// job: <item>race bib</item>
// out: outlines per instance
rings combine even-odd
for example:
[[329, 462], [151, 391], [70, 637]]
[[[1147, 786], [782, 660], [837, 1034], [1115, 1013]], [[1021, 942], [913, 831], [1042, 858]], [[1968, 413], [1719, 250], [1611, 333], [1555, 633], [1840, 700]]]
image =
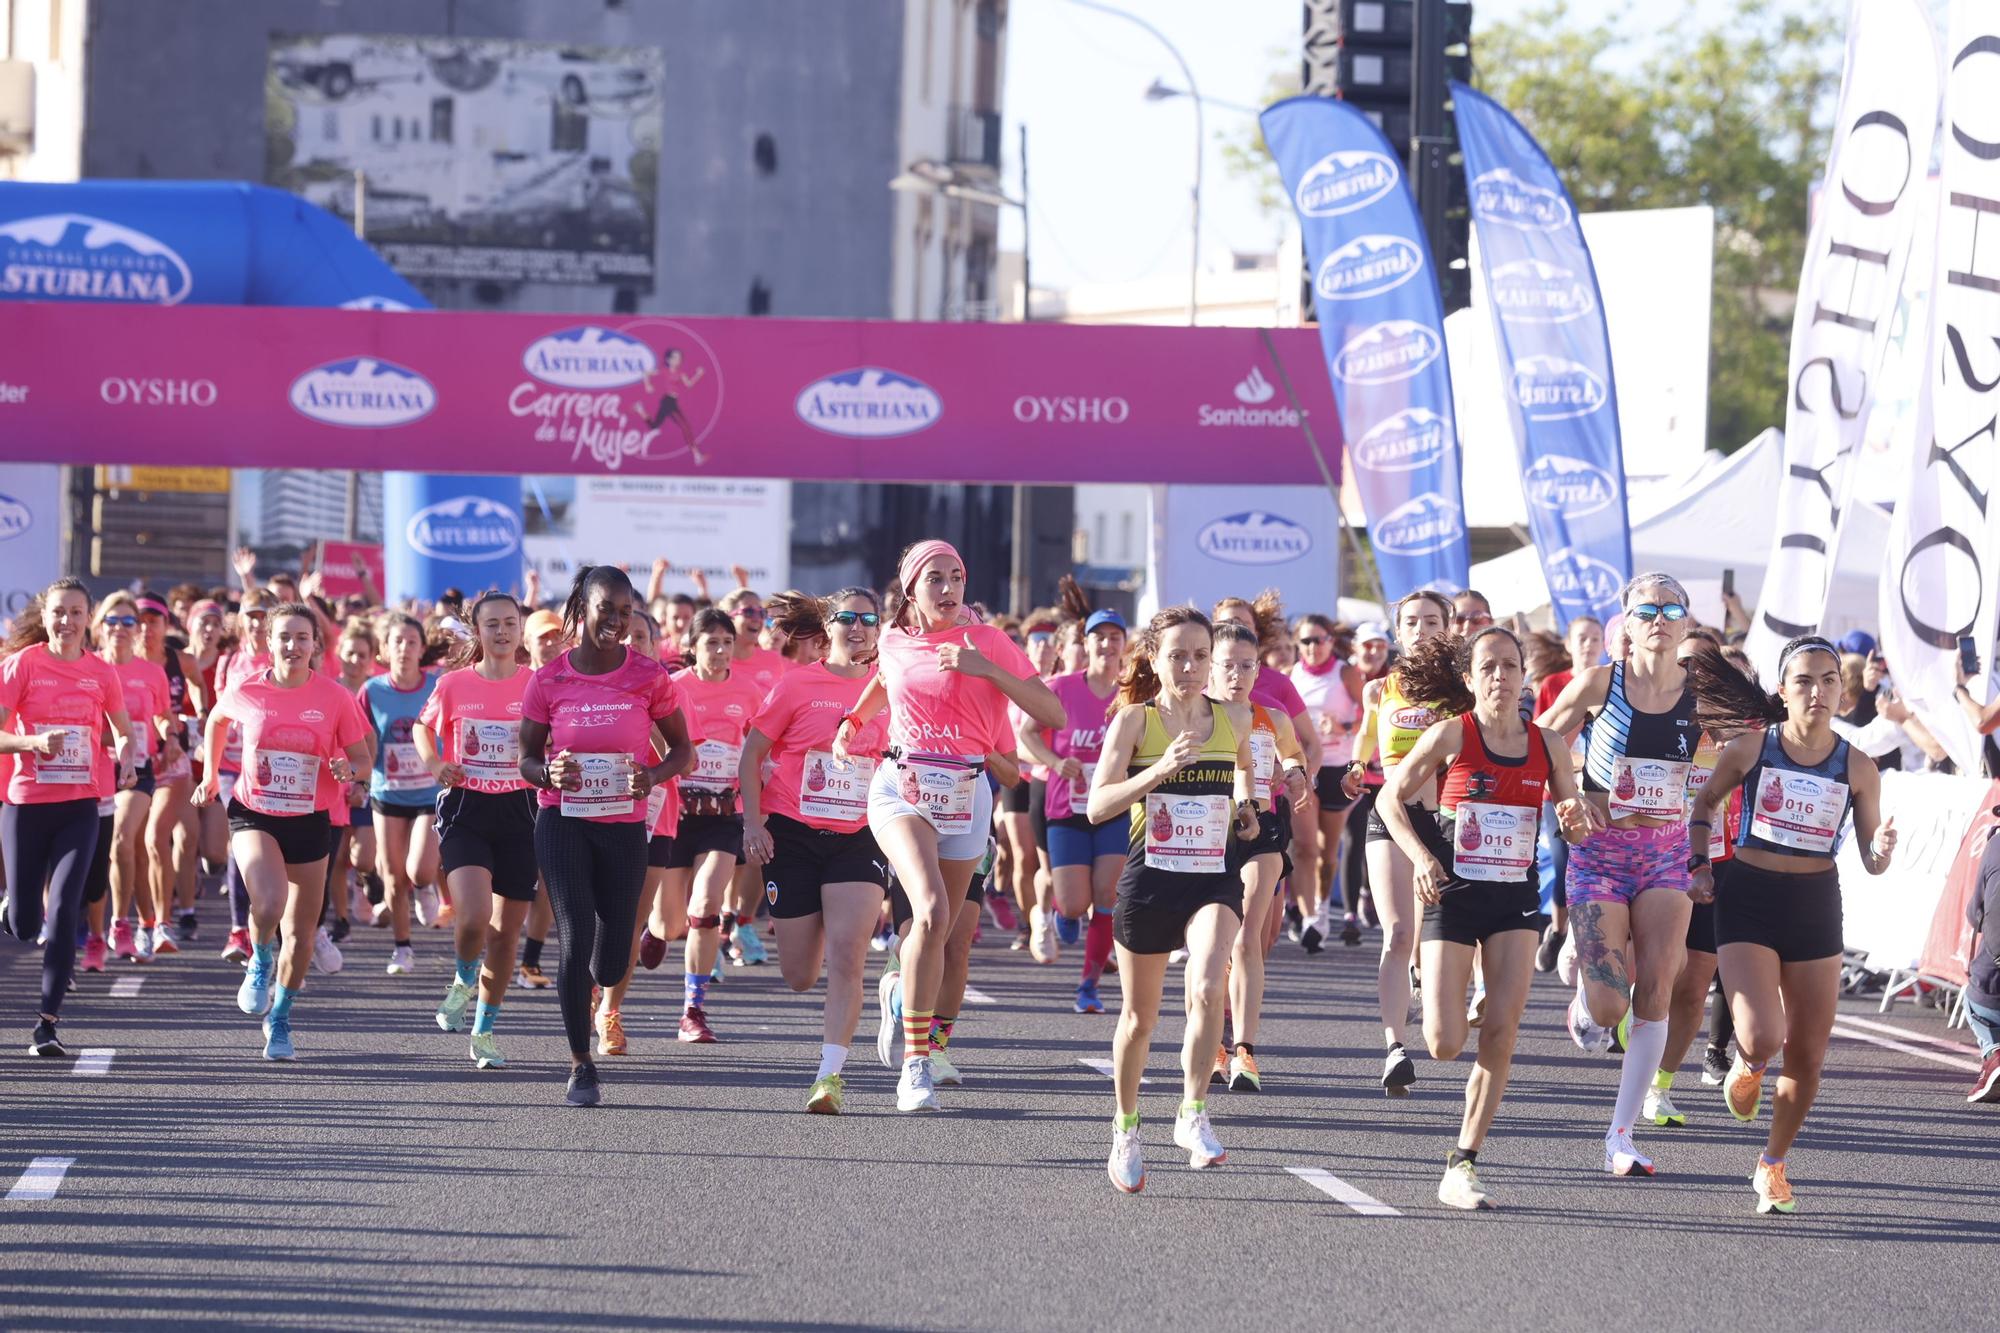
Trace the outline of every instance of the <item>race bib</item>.
[[232, 723], [227, 725], [222, 760], [223, 765], [232, 771], [240, 771], [243, 763], [243, 745], [241, 729]]
[[810, 750], [805, 757], [798, 798], [801, 815], [809, 819], [848, 822], [866, 817], [867, 793], [879, 763], [876, 759], [855, 757], [843, 765], [826, 750]]
[[76, 725], [37, 724], [33, 730], [36, 735], [58, 734], [61, 738], [58, 749], [51, 755], [34, 757], [35, 779], [38, 785], [74, 785], [87, 784], [93, 781], [93, 758], [88, 729]]
[[1617, 756], [1613, 762], [1613, 780], [1608, 802], [1609, 813], [1613, 819], [1633, 815], [1664, 819], [1684, 818], [1691, 763], [1686, 762]]
[[1469, 801], [1458, 806], [1454, 836], [1454, 875], [1464, 881], [1518, 883], [1530, 877], [1536, 862], [1539, 809]]
[[1276, 736], [1271, 732], [1258, 728], [1250, 731], [1250, 745], [1253, 761], [1254, 789], [1256, 802], [1268, 808], [1274, 805], [1274, 781], [1278, 756]]
[[1147, 795], [1144, 861], [1148, 868], [1181, 873], [1222, 873], [1225, 869], [1225, 855], [1230, 829], [1230, 798], [1222, 795], [1182, 796], [1157, 793]]
[[738, 744], [710, 740], [697, 744], [697, 763], [695, 769], [682, 779], [683, 785], [716, 791], [734, 790], [737, 786], [742, 747]]
[[245, 803], [261, 813], [283, 816], [310, 815], [316, 807], [316, 788], [320, 762], [316, 756], [294, 752], [258, 749], [254, 755], [254, 763], [246, 768], [244, 786], [249, 799]]
[[653, 788], [648, 797], [645, 822], [648, 831], [657, 828], [665, 809], [668, 795], [668, 788], [666, 783]]
[[1097, 766], [1097, 761], [1081, 761], [1083, 770], [1081, 778], [1070, 783], [1070, 806], [1072, 815], [1087, 815], [1090, 789], [1094, 781], [1094, 776]]
[[436, 784], [424, 766], [413, 742], [389, 742], [383, 748], [384, 789], [392, 793], [428, 789]]
[[952, 765], [933, 764], [914, 758], [899, 762], [899, 793], [905, 802], [918, 808], [941, 837], [971, 830], [977, 784], [984, 778], [980, 770]]
[[1819, 855], [1832, 855], [1850, 791], [1847, 784], [1796, 771], [1766, 768], [1762, 773], [1751, 814], [1751, 834], [1773, 845]]
[[146, 763], [152, 758], [157, 740], [148, 720], [134, 716], [131, 737], [128, 749], [135, 767]]
[[[1692, 818], [1695, 800], [1713, 776], [1713, 766], [1719, 756], [1705, 744], [1698, 752], [1696, 762], [1688, 777], [1687, 818]], [[1726, 810], [1715, 812], [1708, 836], [1707, 855], [1712, 862], [1724, 856], [1728, 853], [1728, 819]]]
[[635, 802], [629, 791], [633, 760], [631, 755], [623, 753], [586, 753], [571, 756], [582, 768], [582, 787], [576, 791], [563, 790], [560, 801], [560, 810], [563, 815], [586, 818], [592, 818], [630, 814], [635, 809]]
[[460, 741], [460, 764], [469, 780], [495, 784], [519, 783], [520, 723], [518, 719], [500, 720], [479, 720], [467, 719], [462, 722]]

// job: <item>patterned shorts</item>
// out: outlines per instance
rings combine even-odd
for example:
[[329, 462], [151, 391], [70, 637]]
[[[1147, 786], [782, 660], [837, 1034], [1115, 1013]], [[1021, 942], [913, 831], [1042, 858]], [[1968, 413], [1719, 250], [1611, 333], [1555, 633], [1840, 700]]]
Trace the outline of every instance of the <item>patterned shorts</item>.
[[1629, 904], [1643, 891], [1657, 888], [1686, 893], [1691, 887], [1689, 830], [1685, 823], [1659, 827], [1603, 828], [1582, 845], [1571, 847], [1568, 859], [1567, 901], [1571, 908], [1587, 902]]

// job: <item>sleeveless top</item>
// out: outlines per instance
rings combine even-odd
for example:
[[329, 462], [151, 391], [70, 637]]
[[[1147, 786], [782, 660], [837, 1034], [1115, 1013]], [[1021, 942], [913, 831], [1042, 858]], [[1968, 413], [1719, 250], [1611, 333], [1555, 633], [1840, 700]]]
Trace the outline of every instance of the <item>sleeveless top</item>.
[[[1233, 834], [1232, 823], [1237, 737], [1221, 705], [1207, 699], [1212, 721], [1211, 733], [1195, 761], [1157, 787], [1131, 809], [1127, 867], [1123, 878], [1159, 882], [1159, 876], [1182, 876], [1228, 874], [1227, 855]], [[1146, 703], [1144, 732], [1131, 757], [1127, 776], [1138, 776], [1161, 757], [1171, 741], [1154, 703]]]
[[1625, 692], [1625, 664], [1614, 664], [1605, 704], [1590, 720], [1585, 747], [1584, 790], [1606, 793], [1612, 818], [1637, 815], [1661, 819], [1684, 819], [1688, 780], [1700, 735], [1692, 689], [1684, 688], [1673, 708], [1661, 714], [1634, 709]]
[[1382, 681], [1383, 688], [1377, 712], [1377, 748], [1383, 768], [1392, 768], [1409, 754], [1422, 734], [1441, 717], [1430, 705], [1413, 703], [1402, 693], [1398, 675], [1392, 671]]
[[[1359, 705], [1348, 693], [1344, 685], [1340, 666], [1336, 665], [1325, 673], [1314, 673], [1301, 666], [1294, 668], [1289, 677], [1305, 703], [1309, 716], [1316, 725], [1321, 715], [1328, 714], [1350, 729], [1360, 716]], [[1321, 767], [1344, 767], [1353, 759], [1356, 732], [1344, 728], [1335, 731], [1331, 737], [1323, 735]]]
[[1528, 726], [1528, 753], [1519, 757], [1498, 756], [1487, 749], [1476, 719], [1469, 714], [1460, 717], [1463, 731], [1460, 752], [1442, 775], [1436, 825], [1448, 854], [1439, 858], [1454, 878], [1468, 882], [1522, 884], [1537, 877], [1537, 838], [1540, 810], [1549, 793], [1550, 758], [1538, 728]]
[[1777, 855], [1803, 857], [1833, 857], [1843, 841], [1853, 800], [1848, 783], [1849, 743], [1839, 737], [1827, 758], [1811, 766], [1793, 760], [1784, 748], [1780, 723], [1767, 726], [1759, 756], [1743, 783], [1744, 807], [1735, 845], [1739, 850], [1752, 848]]

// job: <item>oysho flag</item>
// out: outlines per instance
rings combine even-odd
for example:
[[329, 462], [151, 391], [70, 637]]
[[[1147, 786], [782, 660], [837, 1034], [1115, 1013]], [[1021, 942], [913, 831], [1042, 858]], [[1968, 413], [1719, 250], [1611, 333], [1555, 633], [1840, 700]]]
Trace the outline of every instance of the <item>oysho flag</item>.
[[1463, 589], [1469, 577], [1469, 549], [1462, 502], [1459, 453], [1437, 277], [1402, 164], [1389, 142], [1360, 111], [1336, 99], [1305, 96], [1280, 101], [1261, 113], [1262, 129], [1299, 217], [1322, 344], [1384, 591], [1392, 598], [1417, 588]]
[[1955, 699], [1959, 637], [1975, 639], [1982, 669], [1969, 686], [1979, 699], [1987, 696], [2000, 621], [2000, 510], [1992, 502], [2000, 480], [2000, 443], [1996, 443], [1996, 420], [2000, 420], [2000, 216], [2000, 105], [1992, 91], [2000, 85], [2000, 5], [1955, 0], [1951, 7], [1935, 258], [1927, 338], [1929, 368], [1914, 416], [1914, 438], [1897, 443], [1909, 451], [1909, 484], [1892, 518], [1880, 600], [1882, 643], [1897, 689], [1949, 752], [1961, 773], [1977, 774], [1980, 740]]
[[1776, 503], [1777, 519], [1759, 603], [1745, 647], [1761, 672], [1773, 673], [1784, 640], [1816, 631], [1825, 612], [1855, 453], [1860, 447], [1900, 289], [1932, 150], [1940, 89], [1935, 32], [1924, 0], [1856, 0], [1849, 13], [1845, 67], [1833, 136], [1808, 245], [1794, 319], [1788, 380], [1784, 470]]
[[1487, 296], [1508, 391], [1508, 409], [1521, 461], [1526, 510], [1560, 625], [1585, 614], [1604, 620], [1620, 609], [1620, 591], [1632, 572], [1625, 479], [1608, 333], [1594, 269], [1573, 204], [1556, 171], [1532, 136], [1501, 105], [1455, 81], [1452, 89], [1473, 217], [1483, 256]]

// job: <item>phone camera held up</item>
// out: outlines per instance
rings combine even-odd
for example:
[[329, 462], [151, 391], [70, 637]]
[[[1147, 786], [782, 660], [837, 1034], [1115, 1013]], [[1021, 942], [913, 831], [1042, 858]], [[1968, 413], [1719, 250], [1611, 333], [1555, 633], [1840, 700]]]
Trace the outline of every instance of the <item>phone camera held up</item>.
[[1979, 673], [1979, 660], [1976, 641], [1972, 637], [1963, 636], [1958, 639], [1959, 666], [1962, 672], [1968, 679], [1976, 678]]

